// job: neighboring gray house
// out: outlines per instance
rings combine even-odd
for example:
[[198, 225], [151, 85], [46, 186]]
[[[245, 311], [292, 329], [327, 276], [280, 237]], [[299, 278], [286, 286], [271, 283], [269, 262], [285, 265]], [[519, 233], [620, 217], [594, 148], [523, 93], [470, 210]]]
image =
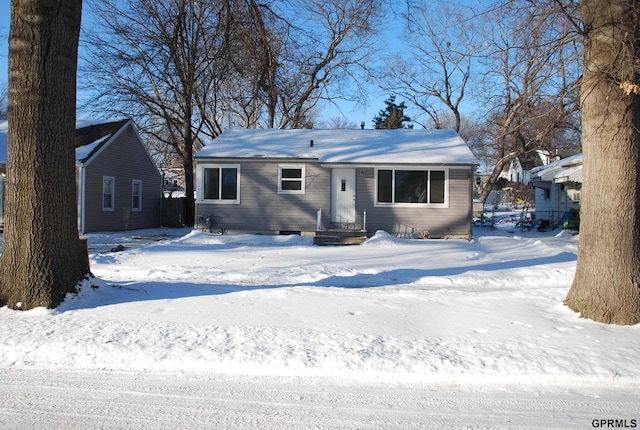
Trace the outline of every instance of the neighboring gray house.
[[465, 142], [452, 130], [325, 130], [232, 129], [225, 132], [196, 154], [196, 200], [198, 221], [202, 223], [212, 214], [215, 229], [257, 232], [273, 234], [292, 233], [311, 235], [328, 230], [365, 230], [372, 234], [378, 229], [402, 236], [439, 238], [444, 237], [470, 238], [472, 234], [472, 200], [473, 174], [477, 162]]
[[156, 227], [161, 226], [162, 176], [141, 139], [133, 121], [129, 120], [99, 124], [77, 129], [75, 142], [78, 201], [78, 228], [81, 233], [126, 230]]
[[[78, 229], [80, 233], [137, 229], [161, 226], [162, 177], [150, 156], [137, 131], [135, 124], [130, 120], [123, 121], [96, 124], [76, 129], [75, 143], [76, 150], [76, 175], [78, 206]], [[0, 155], [4, 154], [5, 158], [0, 161], [0, 165], [6, 166], [7, 122], [3, 120], [0, 124]]]
[[536, 220], [548, 220], [553, 228], [559, 224], [564, 214], [572, 209], [580, 210], [582, 179], [582, 155], [581, 153], [532, 169], [530, 183], [535, 189]]

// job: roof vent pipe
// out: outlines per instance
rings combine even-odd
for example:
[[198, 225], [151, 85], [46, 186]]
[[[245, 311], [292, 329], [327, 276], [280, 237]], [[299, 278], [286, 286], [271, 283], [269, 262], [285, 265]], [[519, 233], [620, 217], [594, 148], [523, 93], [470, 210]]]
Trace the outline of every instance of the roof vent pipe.
[[314, 145], [314, 144], [313, 140], [310, 140], [310, 147], [313, 147]]

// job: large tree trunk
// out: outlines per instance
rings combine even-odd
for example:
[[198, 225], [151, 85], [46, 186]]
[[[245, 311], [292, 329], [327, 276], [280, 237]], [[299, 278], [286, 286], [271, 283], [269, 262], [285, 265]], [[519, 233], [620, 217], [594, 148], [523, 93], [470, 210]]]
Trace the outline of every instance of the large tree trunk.
[[9, 65], [8, 148], [5, 205], [5, 228], [2, 255], [0, 259], [0, 299], [13, 309], [28, 309], [39, 306], [56, 307], [64, 298], [67, 293], [76, 291], [77, 284], [89, 271], [86, 249], [78, 238], [74, 148], [77, 56], [82, 0], [12, 0], [9, 48]]
[[582, 191], [581, 223], [577, 266], [574, 281], [565, 302], [572, 309], [593, 320], [616, 324], [634, 324], [640, 322], [640, 215], [638, 211], [640, 200], [640, 98], [639, 75], [636, 71], [637, 52], [640, 48], [640, 4], [631, 0], [582, 0], [581, 10], [587, 32], [584, 53], [584, 79], [581, 93], [583, 132], [583, 163], [584, 181]]

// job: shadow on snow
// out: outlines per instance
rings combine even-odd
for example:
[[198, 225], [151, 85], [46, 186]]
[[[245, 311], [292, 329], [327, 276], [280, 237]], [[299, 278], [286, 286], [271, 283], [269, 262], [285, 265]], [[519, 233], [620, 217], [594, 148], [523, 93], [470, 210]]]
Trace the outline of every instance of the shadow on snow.
[[[434, 277], [446, 278], [469, 273], [483, 279], [490, 279], [491, 272], [552, 264], [574, 262], [578, 258], [574, 253], [560, 251], [557, 255], [500, 262], [435, 269], [396, 269], [373, 274], [361, 273], [349, 276], [331, 275], [313, 282], [287, 283], [271, 285], [248, 285], [228, 283], [224, 284], [163, 281], [143, 282], [136, 281], [113, 284], [103, 280], [96, 281], [97, 288], [89, 294], [84, 294], [80, 297], [63, 302], [56, 310], [60, 312], [142, 301], [157, 300], [174, 300], [188, 298], [221, 295], [248, 291], [298, 287], [341, 288], [348, 289], [390, 287], [413, 284], [423, 278]], [[415, 289], [420, 289], [421, 285], [415, 285]], [[480, 292], [482, 287], [478, 287]]]

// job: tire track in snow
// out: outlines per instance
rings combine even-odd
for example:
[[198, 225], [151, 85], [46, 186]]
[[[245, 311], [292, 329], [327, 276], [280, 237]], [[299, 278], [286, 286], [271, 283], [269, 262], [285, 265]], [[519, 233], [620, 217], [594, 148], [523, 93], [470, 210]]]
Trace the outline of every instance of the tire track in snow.
[[640, 395], [630, 390], [609, 391], [592, 387], [541, 390], [510, 387], [493, 389], [439, 385], [412, 386], [372, 384], [366, 385], [321, 379], [232, 377], [191, 374], [171, 374], [26, 370], [0, 369], [0, 421], [5, 429], [57, 428], [62, 429], [89, 428], [116, 429], [127, 428], [148, 429], [215, 429], [260, 428], [266, 430], [288, 428], [304, 429], [411, 428], [441, 429], [474, 428], [509, 429], [516, 428], [541, 429], [590, 428], [593, 419], [610, 418], [630, 421], [639, 417], [632, 412], [640, 410]]

